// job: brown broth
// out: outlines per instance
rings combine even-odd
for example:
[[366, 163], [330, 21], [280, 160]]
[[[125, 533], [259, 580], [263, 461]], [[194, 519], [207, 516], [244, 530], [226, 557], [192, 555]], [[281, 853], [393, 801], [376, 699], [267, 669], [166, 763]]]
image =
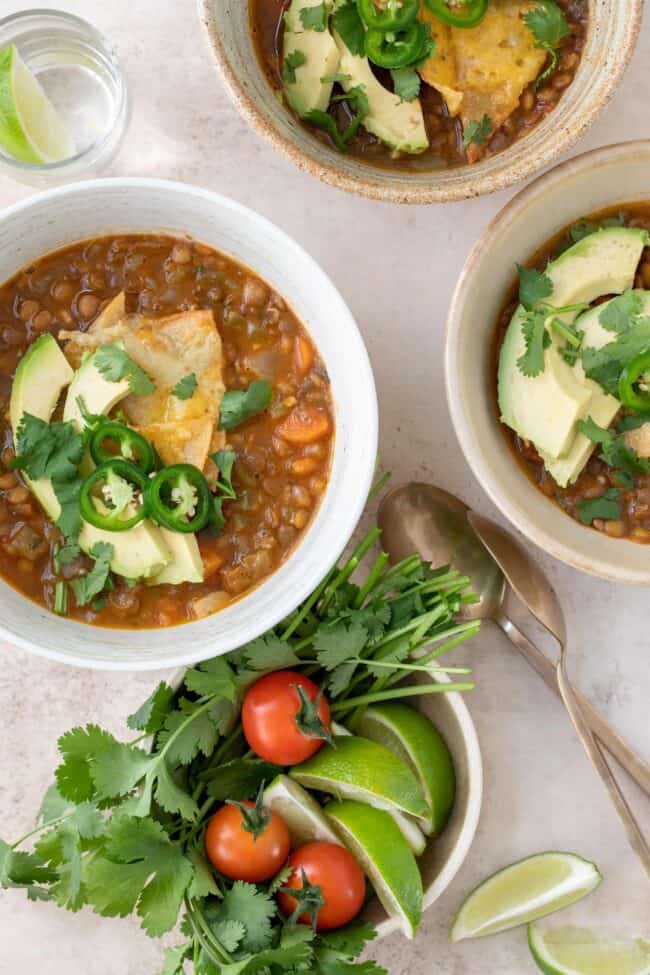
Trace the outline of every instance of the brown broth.
[[[69, 617], [105, 627], [146, 628], [176, 625], [205, 615], [241, 597], [275, 571], [293, 551], [306, 530], [327, 487], [334, 437], [334, 411], [326, 369], [308, 333], [281, 297], [250, 270], [208, 246], [165, 236], [133, 235], [102, 238], [77, 244], [33, 262], [0, 288], [0, 575], [21, 593], [51, 609], [54, 599], [53, 552], [61, 534], [44, 514], [19, 477], [8, 468], [13, 455], [12, 434], [7, 416], [12, 380], [18, 362], [31, 343], [46, 330], [56, 336], [61, 328], [85, 331], [107, 302], [121, 291], [126, 291], [128, 312], [158, 317], [196, 308], [211, 310], [223, 341], [225, 389], [246, 388], [253, 379], [267, 379], [273, 387], [273, 400], [268, 410], [227, 434], [227, 446], [237, 452], [233, 481], [239, 498], [225, 503], [226, 526], [217, 538], [207, 529], [198, 538], [206, 570], [205, 583], [160, 586], [130, 585], [118, 576], [103, 609], [79, 608], [69, 593]], [[287, 437], [283, 423], [287, 417], [319, 419], [322, 429], [318, 437]], [[65, 572], [80, 575], [91, 563], [84, 557]], [[212, 597], [209, 602], [197, 603], [202, 597]]]

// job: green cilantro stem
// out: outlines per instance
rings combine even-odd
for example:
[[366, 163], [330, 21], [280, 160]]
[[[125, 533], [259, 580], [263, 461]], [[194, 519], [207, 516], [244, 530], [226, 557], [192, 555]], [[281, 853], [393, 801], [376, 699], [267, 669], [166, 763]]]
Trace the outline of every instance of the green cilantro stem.
[[336, 703], [331, 706], [332, 713], [337, 714], [354, 709], [357, 707], [384, 701], [423, 695], [438, 693], [460, 692], [474, 690], [474, 683], [446, 683], [426, 685], [420, 684], [406, 686], [386, 691], [370, 693]]
[[396, 662], [390, 662], [357, 657], [358, 658], [350, 658], [350, 662], [354, 662], [367, 665], [371, 669], [374, 667], [380, 668], [395, 669], [412, 672], [426, 672], [424, 673], [438, 672], [451, 673], [463, 675], [468, 675], [472, 673], [472, 668], [432, 666], [427, 666], [416, 664], [408, 664]]
[[11, 848], [12, 850], [16, 849], [20, 846], [27, 840], [43, 831], [52, 829], [71, 818], [75, 811], [75, 809], [71, 809], [69, 812], [52, 821], [45, 823], [39, 825], [24, 835], [14, 843], [12, 844]]
[[387, 562], [389, 557], [387, 553], [382, 552], [378, 557], [367, 578], [366, 581], [360, 590], [354, 602], [354, 607], [358, 609], [362, 607], [367, 597], [372, 590], [383, 569]]
[[320, 610], [321, 614], [328, 608], [336, 592], [351, 576], [367, 553], [381, 536], [381, 530], [377, 528], [373, 528], [367, 534], [352, 554], [345, 566], [339, 573], [327, 589]]
[[209, 957], [217, 956], [218, 960], [223, 964], [228, 964], [232, 962], [232, 958], [213, 933], [209, 926], [196, 902], [186, 899], [187, 911], [187, 917], [196, 939]]

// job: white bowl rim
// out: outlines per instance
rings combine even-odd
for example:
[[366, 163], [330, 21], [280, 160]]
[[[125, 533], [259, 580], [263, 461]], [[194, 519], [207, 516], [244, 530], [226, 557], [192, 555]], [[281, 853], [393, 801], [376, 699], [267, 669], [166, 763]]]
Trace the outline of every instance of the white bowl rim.
[[[589, 171], [604, 164], [615, 166], [617, 162], [640, 153], [650, 156], [650, 139], [623, 142], [595, 148], [563, 162], [540, 176], [514, 196], [491, 221], [468, 255], [453, 293], [447, 321], [445, 343], [445, 380], [447, 399], [454, 429], [464, 455], [476, 478], [497, 508], [529, 539], [561, 562], [600, 578], [629, 584], [646, 585], [650, 583], [650, 564], [647, 570], [634, 570], [612, 559], [583, 555], [546, 530], [543, 521], [537, 521], [503, 492], [490, 464], [485, 461], [466, 420], [463, 399], [455, 379], [461, 368], [459, 349], [456, 338], [463, 314], [465, 295], [470, 288], [475, 267], [482, 259], [485, 252], [498, 247], [499, 240], [530, 202], [539, 198], [548, 190], [573, 175], [587, 178]], [[620, 540], [614, 540], [614, 544], [625, 544]], [[532, 247], [524, 259], [534, 252]]]
[[[296, 253], [311, 267], [347, 314], [351, 340], [355, 346], [355, 354], [369, 393], [366, 443], [374, 446], [372, 453], [376, 457], [378, 441], [378, 404], [372, 367], [362, 335], [349, 307], [327, 273], [302, 245], [270, 220], [251, 208], [210, 189], [181, 181], [138, 176], [101, 178], [74, 182], [38, 192], [0, 211], [0, 223], [7, 217], [37, 208], [43, 201], [95, 190], [100, 194], [105, 187], [137, 191], [139, 187], [195, 194], [224, 208], [251, 219]], [[245, 644], [276, 625], [307, 597], [341, 556], [351, 539], [364, 511], [375, 471], [374, 459], [360, 482], [355, 497], [348, 499], [337, 529], [327, 533], [328, 561], [322, 563], [318, 574], [305, 575], [287, 597], [287, 586], [275, 601], [273, 614], [269, 613], [263, 630], [252, 624], [238, 636], [237, 641], [219, 650], [225, 653]], [[183, 640], [179, 639], [179, 652], [160, 660], [153, 658], [132, 664], [127, 661], [98, 660], [67, 654], [56, 649], [42, 647], [33, 641], [11, 631], [0, 623], [0, 636], [11, 645], [37, 656], [84, 669], [130, 672], [141, 672], [191, 665], [216, 655], [214, 649], [198, 655], [191, 643], [186, 650], [182, 650]], [[104, 633], [134, 633], [155, 635], [160, 632], [185, 634], [192, 622], [161, 630], [127, 630], [97, 627], [77, 621], [66, 621], [98, 636]], [[308, 536], [308, 532], [280, 567], [248, 595], [258, 592], [298, 556]], [[56, 622], [58, 617], [19, 592], [27, 612], [45, 614], [47, 619]], [[321, 501], [323, 506], [331, 481]]]

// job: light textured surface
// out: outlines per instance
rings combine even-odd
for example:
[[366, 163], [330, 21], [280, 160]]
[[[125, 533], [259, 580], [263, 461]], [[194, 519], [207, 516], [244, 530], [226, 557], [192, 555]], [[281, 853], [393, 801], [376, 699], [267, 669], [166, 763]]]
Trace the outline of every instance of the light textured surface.
[[[494, 514], [468, 471], [449, 425], [442, 379], [442, 341], [447, 305], [458, 270], [474, 239], [510, 194], [450, 206], [407, 209], [355, 199], [321, 185], [295, 170], [249, 130], [233, 112], [212, 70], [191, 0], [111, 0], [61, 0], [60, 6], [91, 18], [114, 39], [127, 65], [134, 103], [134, 119], [112, 173], [163, 176], [197, 182], [229, 195], [267, 215], [304, 244], [340, 287], [362, 328], [374, 366], [380, 396], [383, 462], [401, 479], [424, 477], [456, 492], [485, 513]], [[411, 945], [394, 936], [373, 952], [394, 974], [519, 975], [534, 971], [521, 930], [481, 943], [449, 946], [445, 934], [462, 897], [489, 872], [519, 857], [548, 848], [573, 850], [597, 861], [607, 880], [593, 896], [561, 918], [601, 926], [648, 932], [650, 892], [602, 790], [575, 741], [560, 707], [499, 634], [487, 627], [482, 637], [456, 655], [456, 662], [472, 661], [478, 686], [470, 702], [481, 740], [487, 772], [484, 812], [475, 846], [449, 892], [425, 919], [420, 937]], [[56, 761], [55, 738], [72, 724], [95, 721], [120, 732], [126, 714], [148, 694], [157, 675], [110, 675], [70, 670], [3, 648], [0, 676], [0, 732], [3, 758], [0, 785], [0, 836], [13, 839], [28, 829]], [[650, 760], [647, 591], [616, 587], [543, 560], [563, 600], [573, 638], [573, 674], [586, 693]], [[103, 920], [87, 912], [71, 916], [49, 905], [29, 904], [19, 892], [0, 895], [0, 971], [65, 975], [156, 975], [161, 949], [131, 921]], [[650, 30], [646, 25], [633, 63], [616, 97], [579, 149], [647, 135], [647, 66], [650, 55]], [[6, 181], [0, 183], [0, 205], [26, 197], [31, 190]], [[632, 788], [630, 796], [650, 832], [649, 804]], [[12, 0], [2, 0], [2, 13], [24, 6]]]

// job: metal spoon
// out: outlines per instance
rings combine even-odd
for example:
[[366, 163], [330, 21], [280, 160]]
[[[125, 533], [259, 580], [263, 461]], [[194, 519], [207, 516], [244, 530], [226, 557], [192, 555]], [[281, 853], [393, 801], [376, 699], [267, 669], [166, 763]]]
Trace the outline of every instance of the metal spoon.
[[[395, 489], [385, 496], [380, 506], [378, 519], [382, 534], [382, 544], [394, 563], [416, 552], [435, 566], [451, 564], [463, 574], [469, 576], [479, 601], [464, 607], [464, 619], [491, 619], [498, 625], [551, 690], [560, 695], [555, 665], [515, 625], [504, 612], [506, 581], [499, 567], [478, 538], [468, 520], [469, 508], [456, 497], [432, 485], [421, 483], [411, 483]], [[646, 794], [650, 796], [650, 767], [627, 744], [583, 696], [576, 692], [579, 707], [589, 728]]]
[[534, 616], [560, 644], [560, 657], [557, 667], [557, 676], [560, 692], [568, 712], [587, 754], [603, 782], [626, 830], [630, 844], [637, 854], [650, 878], [650, 848], [620, 787], [588, 722], [568, 676], [566, 665], [567, 631], [563, 612], [556, 593], [536, 563], [511, 535], [494, 522], [473, 512], [469, 512], [467, 517], [472, 528], [500, 567], [514, 592]]

